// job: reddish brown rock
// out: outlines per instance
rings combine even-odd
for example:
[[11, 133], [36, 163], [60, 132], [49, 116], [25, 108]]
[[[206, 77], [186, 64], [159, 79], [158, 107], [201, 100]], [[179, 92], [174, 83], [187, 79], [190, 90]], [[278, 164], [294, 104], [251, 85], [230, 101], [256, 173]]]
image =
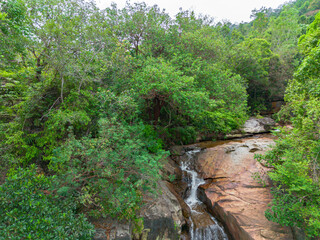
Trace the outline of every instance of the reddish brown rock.
[[[265, 173], [268, 169], [257, 162], [254, 158], [254, 153], [262, 153], [267, 149], [269, 145], [274, 144], [273, 139], [260, 137], [261, 138], [250, 138], [235, 142], [227, 142], [221, 145], [212, 146], [204, 151], [199, 157], [199, 169], [202, 174], [204, 179], [207, 179], [208, 183], [202, 187], [202, 199], [207, 199], [213, 213], [216, 216], [223, 222], [230, 233], [236, 240], [241, 239], [247, 239], [264, 240], [268, 239], [277, 240], [288, 240], [293, 239], [291, 231], [289, 228], [282, 227], [267, 220], [264, 213], [272, 199], [271, 197], [268, 179]], [[256, 173], [262, 174], [264, 185], [252, 177]]]

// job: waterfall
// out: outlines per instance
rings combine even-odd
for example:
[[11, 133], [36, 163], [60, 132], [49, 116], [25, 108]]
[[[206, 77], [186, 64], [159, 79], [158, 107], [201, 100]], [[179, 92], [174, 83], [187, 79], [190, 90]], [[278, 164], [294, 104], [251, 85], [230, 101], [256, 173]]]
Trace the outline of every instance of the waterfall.
[[191, 210], [196, 212], [193, 207], [195, 206], [199, 203], [199, 199], [197, 197], [197, 190], [199, 186], [205, 183], [205, 181], [199, 178], [197, 172], [193, 170], [190, 170], [190, 162], [192, 159], [194, 154], [198, 152], [200, 152], [200, 150], [194, 150], [186, 153], [188, 157], [188, 161], [186, 161], [181, 163], [181, 170], [187, 173], [188, 176], [191, 176], [191, 183], [189, 183], [189, 187], [191, 188], [189, 197], [186, 199], [185, 200], [185, 201], [190, 208]]
[[197, 190], [199, 186], [205, 183], [204, 179], [199, 178], [198, 173], [193, 169], [195, 157], [200, 151], [200, 149], [197, 149], [186, 152], [187, 159], [181, 162], [181, 170], [184, 172], [186, 181], [187, 181], [190, 192], [185, 199], [186, 204], [188, 205], [191, 211], [191, 215], [190, 220], [191, 223], [190, 228], [190, 236], [191, 240], [228, 240], [228, 238], [222, 227], [218, 224], [216, 219], [207, 212], [205, 207], [203, 203], [198, 199], [197, 194]]

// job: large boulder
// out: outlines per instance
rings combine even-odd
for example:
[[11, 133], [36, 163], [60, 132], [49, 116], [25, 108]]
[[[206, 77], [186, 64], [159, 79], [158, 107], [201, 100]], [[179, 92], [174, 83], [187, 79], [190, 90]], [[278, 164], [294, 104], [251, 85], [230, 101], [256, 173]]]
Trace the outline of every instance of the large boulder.
[[264, 133], [268, 132], [275, 126], [275, 122], [272, 118], [268, 117], [261, 118], [251, 117], [245, 123], [241, 130], [246, 133], [251, 134]]
[[156, 196], [152, 197], [145, 197], [145, 201], [149, 202], [141, 209], [141, 216], [144, 220], [141, 226], [142, 228], [140, 232], [135, 232], [132, 224], [117, 221], [110, 219], [93, 219], [91, 220], [96, 227], [96, 232], [94, 240], [129, 240], [133, 239], [152, 240], [157, 239], [161, 240], [163, 239], [178, 240], [181, 233], [182, 225], [185, 225], [185, 221], [180, 203], [183, 204], [183, 200], [179, 198], [179, 196], [169, 182], [165, 181], [160, 181], [158, 184], [158, 189], [160, 189], [160, 193]]
[[228, 139], [241, 138], [251, 136], [255, 134], [267, 133], [275, 127], [276, 125], [275, 121], [272, 118], [268, 117], [261, 118], [251, 117], [244, 124], [240, 129], [237, 129], [232, 131], [223, 138]]
[[130, 224], [125, 222], [120, 222], [116, 220], [114, 220], [110, 218], [100, 218], [98, 219], [91, 219], [91, 222], [95, 225], [96, 229], [96, 231], [95, 235], [93, 239], [96, 240], [126, 240], [130, 240], [132, 239], [131, 234]]
[[171, 184], [165, 181], [159, 182], [159, 186], [161, 193], [157, 198], [150, 201], [145, 207], [142, 211], [142, 215], [144, 219], [144, 227], [148, 232], [147, 240], [162, 239], [170, 239], [172, 240], [179, 239], [181, 232], [182, 225], [186, 223], [185, 222], [182, 212], [182, 209], [178, 200], [175, 194], [170, 191], [174, 191], [173, 188], [169, 188]]
[[[265, 217], [264, 213], [272, 199], [270, 191], [270, 184], [266, 172], [269, 170], [254, 159], [254, 153], [262, 153], [274, 143], [273, 139], [262, 137], [260, 138], [249, 138], [214, 146], [205, 150], [198, 158], [199, 169], [207, 183], [200, 188], [200, 197], [209, 207], [211, 212], [224, 224], [226, 228], [235, 240], [242, 239], [264, 240], [268, 239], [277, 240], [287, 240], [294, 239], [290, 229], [269, 221]], [[259, 173], [262, 177], [261, 181], [254, 177], [252, 177]]]

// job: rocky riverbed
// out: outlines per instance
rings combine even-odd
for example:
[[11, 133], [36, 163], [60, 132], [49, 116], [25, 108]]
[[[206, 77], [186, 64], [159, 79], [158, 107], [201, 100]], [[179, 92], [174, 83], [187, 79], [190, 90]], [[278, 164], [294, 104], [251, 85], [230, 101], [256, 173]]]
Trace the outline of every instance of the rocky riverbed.
[[[288, 240], [295, 239], [290, 228], [282, 227], [265, 219], [264, 213], [272, 199], [270, 191], [271, 184], [266, 174], [268, 169], [254, 158], [254, 154], [262, 154], [274, 144], [274, 137], [269, 134], [260, 134], [249, 137], [222, 141], [212, 141], [202, 142], [186, 146], [178, 146], [171, 148], [171, 157], [163, 170], [164, 180], [158, 183], [162, 193], [154, 198], [149, 200], [149, 204], [146, 205], [141, 214], [144, 219], [144, 228], [141, 234], [137, 239], [206, 239], [209, 235], [213, 239], [225, 239], [244, 240], [248, 239], [261, 240], [271, 239], [276, 240]], [[250, 118], [238, 134], [243, 137], [249, 134], [265, 133], [274, 125], [273, 119], [258, 119]], [[109, 234], [95, 239], [133, 239], [132, 226], [114, 223]], [[196, 175], [201, 184], [192, 183]], [[169, 175], [176, 177], [174, 182], [170, 181]], [[194, 156], [190, 157], [190, 152], [195, 152]], [[196, 194], [192, 185], [197, 187]], [[214, 233], [219, 227], [219, 234]], [[259, 174], [261, 179], [254, 178]], [[106, 232], [100, 229], [100, 233]], [[224, 228], [225, 233], [220, 231]], [[216, 223], [220, 220], [220, 225]]]
[[[270, 192], [270, 183], [266, 174], [268, 169], [255, 160], [254, 155], [258, 153], [264, 153], [274, 142], [273, 136], [268, 135], [259, 136], [233, 141], [219, 142], [222, 144], [212, 143], [212, 147], [209, 143], [203, 143], [198, 145], [206, 148], [199, 156], [197, 163], [198, 170], [201, 175], [208, 182], [200, 187], [200, 198], [209, 207], [209, 211], [221, 221], [230, 234], [235, 239], [247, 239], [264, 240], [268, 239], [279, 240], [289, 240], [293, 238], [290, 228], [282, 227], [267, 220], [264, 213], [272, 199]], [[258, 173], [261, 177], [261, 179], [254, 178]]]

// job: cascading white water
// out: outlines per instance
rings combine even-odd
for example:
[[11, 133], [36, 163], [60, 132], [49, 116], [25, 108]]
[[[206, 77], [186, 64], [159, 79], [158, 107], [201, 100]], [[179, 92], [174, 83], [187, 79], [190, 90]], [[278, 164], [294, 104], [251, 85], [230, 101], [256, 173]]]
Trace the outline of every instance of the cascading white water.
[[[205, 183], [205, 181], [198, 177], [198, 173], [192, 169], [192, 161], [196, 154], [200, 152], [200, 149], [197, 149], [186, 152], [187, 159], [181, 162], [181, 170], [185, 172], [187, 176], [191, 181], [188, 181], [188, 187], [190, 188], [190, 192], [189, 196], [185, 200], [186, 204], [188, 205], [191, 210], [191, 215], [190, 220], [191, 224], [190, 229], [190, 236], [191, 240], [228, 240], [227, 236], [223, 229], [212, 216], [209, 216], [209, 221], [211, 217], [212, 224], [206, 225], [204, 227], [196, 228], [193, 220], [193, 216], [198, 215], [195, 217], [199, 219], [203, 218], [200, 215], [205, 215], [206, 218], [208, 218], [208, 213], [202, 209], [204, 208], [202, 202], [198, 199], [197, 194], [197, 190], [199, 186]], [[198, 211], [200, 207], [201, 211]]]
[[196, 211], [193, 207], [197, 205], [199, 202], [198, 198], [197, 197], [197, 190], [199, 186], [205, 183], [205, 181], [199, 178], [197, 172], [190, 170], [190, 161], [195, 153], [200, 152], [200, 150], [194, 150], [186, 153], [188, 157], [188, 161], [182, 162], [181, 165], [181, 170], [186, 172], [190, 177], [191, 175], [191, 183], [189, 183], [191, 188], [189, 197], [186, 199], [185, 200], [185, 201], [192, 211]]
[[191, 229], [195, 232], [192, 235], [192, 236], [191, 240], [228, 240], [228, 238], [222, 227], [216, 223], [216, 221], [217, 220], [212, 217], [212, 219], [215, 223], [215, 224], [208, 226], [205, 228]]

